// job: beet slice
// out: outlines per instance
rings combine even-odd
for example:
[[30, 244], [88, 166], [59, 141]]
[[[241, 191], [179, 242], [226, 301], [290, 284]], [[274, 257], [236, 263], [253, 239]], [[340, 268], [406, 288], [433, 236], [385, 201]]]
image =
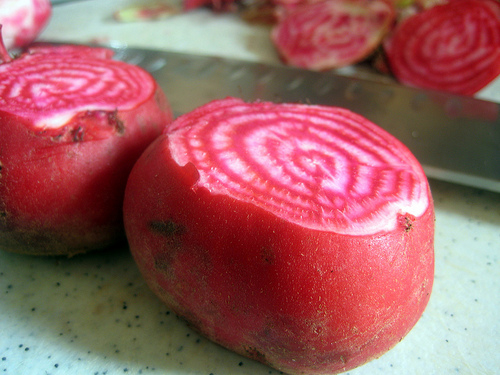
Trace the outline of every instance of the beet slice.
[[106, 247], [124, 238], [121, 208], [127, 177], [134, 163], [147, 146], [160, 134], [166, 124], [172, 120], [171, 110], [164, 94], [150, 74], [138, 67], [110, 59], [112, 51], [102, 48], [38, 45], [14, 60], [4, 53], [0, 60], [0, 106], [0, 245], [2, 249], [29, 254], [73, 254]]
[[406, 19], [398, 25], [393, 34], [383, 43], [390, 67], [398, 80], [407, 85], [422, 88], [440, 90], [465, 95], [473, 95], [488, 84], [500, 74], [500, 3], [496, 0], [453, 0], [446, 4], [434, 6]]
[[25, 47], [36, 39], [50, 19], [52, 13], [52, 9], [50, 0], [2, 0], [0, 3], [0, 25], [3, 25], [3, 38], [6, 49]]
[[182, 7], [184, 11], [190, 11], [202, 7], [209, 7], [216, 11], [228, 11], [236, 2], [236, 0], [182, 0]]
[[290, 374], [331, 374], [349, 370], [383, 354], [403, 338], [419, 319], [429, 299], [433, 280], [434, 209], [428, 183], [420, 165], [408, 149], [392, 136], [366, 119], [345, 109], [322, 106], [260, 102], [246, 103], [234, 97], [209, 103], [175, 120], [138, 160], [128, 180], [124, 202], [124, 222], [132, 254], [149, 285], [167, 305], [210, 339], [230, 349]]
[[344, 66], [359, 62], [369, 56], [380, 44], [383, 38], [390, 29], [395, 17], [394, 4], [384, 0], [325, 0], [324, 1], [300, 3], [296, 5], [278, 7], [278, 21], [271, 34], [272, 40], [284, 62], [290, 65], [315, 70], [325, 70]]

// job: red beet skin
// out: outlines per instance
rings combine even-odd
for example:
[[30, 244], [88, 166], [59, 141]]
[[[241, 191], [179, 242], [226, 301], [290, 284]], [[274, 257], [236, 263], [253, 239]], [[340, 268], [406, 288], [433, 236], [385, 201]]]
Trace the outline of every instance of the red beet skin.
[[150, 75], [140, 68], [110, 59], [112, 51], [102, 48], [70, 46], [52, 47], [41, 44], [12, 61], [7, 54], [0, 57], [0, 99], [0, 248], [20, 253], [51, 255], [68, 255], [106, 247], [124, 238], [122, 215], [123, 196], [127, 177], [134, 163], [147, 146], [157, 137], [172, 118], [171, 110], [164, 94]]
[[25, 47], [36, 39], [50, 19], [52, 11], [50, 0], [0, 0], [0, 25], [3, 25], [3, 38], [6, 49]]
[[446, 4], [437, 5], [404, 20], [395, 30], [391, 37], [385, 41], [384, 46], [390, 67], [399, 81], [407, 85], [423, 88], [440, 90], [465, 95], [473, 95], [497, 77], [500, 73], [500, 2], [496, 0], [453, 0]]
[[434, 210], [428, 184], [419, 164], [405, 146], [384, 131], [360, 116], [341, 108], [287, 104], [245, 103], [237, 99], [228, 98], [207, 104], [177, 119], [144, 153], [133, 168], [127, 184], [124, 203], [124, 220], [131, 251], [148, 284], [167, 305], [210, 339], [230, 349], [290, 374], [331, 374], [349, 370], [383, 354], [401, 340], [417, 322], [428, 302], [433, 282], [433, 263]]
[[278, 21], [272, 32], [271, 37], [273, 42], [285, 63], [295, 66], [312, 70], [325, 70], [344, 66], [359, 62], [373, 53], [389, 30], [395, 18], [394, 5], [386, 0], [327, 0], [300, 3], [293, 5], [279, 7]]

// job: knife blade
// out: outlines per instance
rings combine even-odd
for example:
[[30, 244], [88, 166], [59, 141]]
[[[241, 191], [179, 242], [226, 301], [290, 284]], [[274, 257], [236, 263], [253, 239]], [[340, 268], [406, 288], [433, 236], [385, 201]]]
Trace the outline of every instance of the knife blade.
[[496, 192], [500, 192], [500, 104], [492, 102], [440, 92], [410, 88], [393, 82], [378, 81], [336, 74], [332, 72], [321, 73], [289, 67], [270, 65], [233, 59], [173, 52], [114, 46], [115, 58], [140, 66], [150, 72], [165, 91], [176, 116], [187, 112], [209, 101], [230, 96], [236, 96], [248, 101], [262, 100], [280, 102], [298, 102], [345, 107], [362, 115], [394, 135], [407, 146], [421, 163], [428, 177]]

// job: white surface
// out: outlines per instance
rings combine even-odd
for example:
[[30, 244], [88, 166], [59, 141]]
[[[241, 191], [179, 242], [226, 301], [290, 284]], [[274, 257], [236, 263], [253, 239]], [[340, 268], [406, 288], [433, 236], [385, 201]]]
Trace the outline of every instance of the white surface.
[[[269, 28], [249, 25], [241, 21], [236, 15], [228, 14], [217, 14], [205, 9], [201, 9], [185, 14], [175, 15], [170, 18], [151, 22], [119, 23], [113, 20], [113, 13], [117, 10], [124, 8], [131, 4], [141, 4], [140, 0], [85, 0], [74, 3], [61, 5], [54, 7], [53, 16], [48, 27], [41, 36], [41, 39], [87, 43], [91, 42], [106, 43], [116, 42], [126, 44], [131, 47], [144, 47], [164, 50], [238, 58], [269, 63], [278, 63], [279, 59], [268, 37]], [[142, 0], [146, 4], [149, 0]], [[170, 0], [175, 5], [175, 0]]]
[[[39, 258], [0, 252], [0, 373], [17, 375], [30, 374], [83, 374], [254, 375], [275, 374], [279, 372], [225, 350], [192, 331], [164, 307], [145, 285], [125, 247], [113, 251], [76, 257], [71, 259]], [[434, 287], [430, 302], [421, 320], [405, 339], [381, 358], [350, 372], [351, 375], [386, 374], [422, 375], [463, 374], [498, 374], [500, 367], [500, 271], [499, 267], [500, 241], [500, 194], [434, 181], [430, 181], [436, 208], [436, 270]], [[133, 1], [88, 0], [55, 7], [51, 22], [41, 37], [51, 40], [82, 42], [100, 41], [105, 42], [116, 41], [134, 46], [240, 58], [255, 61], [278, 63], [278, 59], [268, 39], [268, 28], [246, 25], [233, 15], [216, 15], [204, 10], [156, 22], [119, 24], [112, 20], [112, 12]]]

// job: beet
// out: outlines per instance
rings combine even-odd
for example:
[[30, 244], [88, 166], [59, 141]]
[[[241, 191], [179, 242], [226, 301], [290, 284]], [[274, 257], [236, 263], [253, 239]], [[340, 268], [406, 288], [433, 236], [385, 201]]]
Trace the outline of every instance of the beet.
[[400, 82], [407, 85], [422, 88], [440, 90], [465, 95], [473, 95], [497, 77], [500, 73], [500, 3], [496, 0], [453, 0], [446, 4], [433, 6], [406, 19], [397, 26], [393, 33], [383, 44], [391, 70]]
[[234, 351], [291, 374], [331, 374], [349, 370], [381, 355], [400, 341], [416, 323], [429, 300], [433, 281], [434, 208], [427, 180], [418, 162], [405, 146], [389, 134], [366, 119], [345, 109], [322, 106], [260, 102], [246, 103], [234, 97], [212, 102], [178, 118], [148, 148], [135, 165], [128, 180], [124, 202], [124, 223], [132, 255], [152, 290], [173, 310], [210, 339]]
[[327, 0], [299, 3], [295, 5], [278, 7], [278, 21], [271, 33], [272, 40], [284, 62], [291, 65], [312, 70], [324, 70], [346, 66], [363, 60], [373, 53], [389, 30], [395, 18], [395, 10], [393, 4], [385, 0]]
[[5, 46], [8, 49], [24, 47], [33, 42], [38, 36], [49, 21], [51, 16], [52, 10], [50, 0], [0, 0], [0, 25], [3, 25], [3, 38]]
[[11, 59], [4, 48], [0, 58], [0, 245], [2, 249], [20, 253], [50, 255], [69, 255], [104, 248], [125, 239], [122, 218], [123, 195], [128, 175], [134, 163], [148, 145], [157, 137], [173, 116], [165, 95], [149, 73], [137, 67], [110, 58], [113, 53], [109, 49], [78, 46], [60, 46], [36, 45], [16, 59]]

